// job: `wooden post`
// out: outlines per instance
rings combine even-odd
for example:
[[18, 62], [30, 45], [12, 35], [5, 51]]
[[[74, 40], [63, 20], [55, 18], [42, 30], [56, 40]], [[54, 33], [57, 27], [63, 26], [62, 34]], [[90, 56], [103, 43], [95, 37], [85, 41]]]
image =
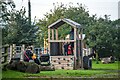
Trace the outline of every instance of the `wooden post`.
[[80, 50], [81, 54], [81, 67], [83, 70], [83, 41], [82, 36], [83, 38], [82, 34], [83, 36], [83, 29], [81, 29], [81, 34], [80, 32], [81, 38], [81, 52]]
[[48, 52], [50, 55], [50, 29], [48, 29]]
[[[1, 66], [2, 62], [2, 57], [1, 59], [2, 55], [2, 48], [1, 39], [0, 42], [0, 80], [2, 80], [2, 64]], [[0, 31], [0, 35], [2, 32], [3, 31]], [[0, 30], [1, 30], [1, 29], [0, 28]]]
[[[50, 29], [48, 29], [48, 40], [51, 40], [50, 39]], [[50, 41], [48, 41], [48, 42], [49, 42]]]
[[[13, 55], [13, 47], [14, 46], [10, 45], [10, 59], [11, 61], [11, 59]], [[10, 61], [9, 61], [9, 62], [10, 62]]]
[[8, 45], [7, 47], [6, 45], [4, 54], [7, 54], [5, 57], [4, 55], [4, 62], [3, 65], [4, 63], [3, 69], [6, 70], [6, 66], [8, 65], [5, 65], [7, 62], [8, 52]]
[[13, 51], [12, 58], [13, 58], [16, 52], [16, 44], [13, 44]]
[[56, 29], [56, 40], [58, 40], [58, 29]]
[[80, 43], [79, 34], [79, 30], [77, 29], [76, 33], [77, 37], [77, 41], [78, 41], [76, 45], [77, 45], [77, 54], [76, 52], [77, 56], [77, 69], [81, 68], [80, 67]]
[[[5, 51], [4, 54], [8, 54], [8, 47], [5, 47]], [[5, 56], [4, 59], [4, 63], [7, 62], [7, 56]]]
[[74, 27], [74, 58], [75, 56], [74, 65], [74, 69], [76, 69], [76, 58], [77, 60], [76, 53], [76, 27]]
[[54, 40], [54, 29], [52, 29], [52, 40]]
[[21, 59], [19, 60], [23, 61], [24, 60], [24, 56], [25, 46], [23, 43], [21, 52], [22, 54], [21, 55]]

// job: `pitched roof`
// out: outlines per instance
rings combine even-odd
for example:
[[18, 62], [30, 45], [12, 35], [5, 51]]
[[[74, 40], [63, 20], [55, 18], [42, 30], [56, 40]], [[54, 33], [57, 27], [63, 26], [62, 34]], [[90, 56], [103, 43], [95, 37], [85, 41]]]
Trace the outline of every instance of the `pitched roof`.
[[72, 26], [72, 27], [81, 28], [81, 25], [78, 23], [74, 21], [69, 19], [63, 18], [64, 19], [60, 19], [48, 26], [48, 28], [57, 28], [66, 23]]

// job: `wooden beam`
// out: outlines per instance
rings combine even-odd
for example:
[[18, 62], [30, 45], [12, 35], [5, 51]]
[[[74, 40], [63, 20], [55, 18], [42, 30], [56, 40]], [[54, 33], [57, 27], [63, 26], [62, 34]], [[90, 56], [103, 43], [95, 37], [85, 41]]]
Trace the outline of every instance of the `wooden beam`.
[[49, 40], [49, 42], [76, 42], [73, 40]]
[[[22, 44], [22, 53], [24, 53], [25, 49], [25, 44]], [[22, 54], [21, 59], [22, 62], [24, 59], [24, 54]]]
[[[3, 54], [8, 54], [8, 47], [3, 48], [5, 49], [5, 53]], [[7, 62], [7, 59], [8, 55], [4, 56], [4, 62]]]
[[12, 58], [13, 58], [16, 52], [16, 44], [13, 44], [13, 51]]
[[82, 38], [83, 30], [82, 28], [80, 33], [81, 37], [81, 67], [83, 70], [83, 39]]
[[[9, 47], [9, 45], [7, 43], [6, 45], [2, 45], [2, 47]], [[0, 48], [2, 49], [1, 46]]]
[[48, 52], [50, 55], [50, 29], [48, 29]]
[[48, 42], [50, 39], [50, 29], [48, 29]]
[[77, 60], [76, 53], [76, 28], [74, 26], [74, 54], [75, 58], [74, 65], [74, 69], [76, 69], [76, 58]]
[[76, 28], [74, 28], [74, 55], [76, 58]]
[[52, 40], [54, 40], [54, 29], [52, 29]]
[[50, 55], [50, 42], [48, 42], [48, 52]]
[[58, 29], [56, 29], [56, 40], [58, 40]]
[[10, 60], [8, 61], [10, 61], [13, 55], [13, 47], [14, 46], [10, 45]]
[[76, 43], [77, 47], [77, 53], [75, 54], [79, 55], [77, 57], [77, 62], [76, 60], [77, 65], [77, 69], [81, 69], [80, 68], [81, 63], [80, 65], [81, 62], [80, 57], [80, 42], [79, 35], [79, 31], [78, 28], [76, 32], [77, 40], [77, 45]]

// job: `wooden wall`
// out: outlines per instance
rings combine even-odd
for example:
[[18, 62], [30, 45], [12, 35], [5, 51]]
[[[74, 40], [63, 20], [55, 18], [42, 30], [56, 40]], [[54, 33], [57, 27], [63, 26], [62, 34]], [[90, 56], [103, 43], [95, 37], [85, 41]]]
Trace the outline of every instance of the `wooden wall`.
[[74, 66], [74, 56], [51, 56], [50, 60], [51, 58], [50, 62], [51, 60], [51, 65], [55, 67], [55, 69], [62, 69], [69, 70], [73, 70]]

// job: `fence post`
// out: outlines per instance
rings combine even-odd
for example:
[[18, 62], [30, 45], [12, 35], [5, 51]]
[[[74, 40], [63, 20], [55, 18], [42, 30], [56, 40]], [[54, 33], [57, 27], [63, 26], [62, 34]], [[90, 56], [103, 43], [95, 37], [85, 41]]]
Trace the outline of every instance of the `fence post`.
[[[6, 70], [7, 63], [8, 51], [8, 46], [3, 47], [4, 49], [4, 56], [1, 57], [4, 57], [4, 61], [2, 62], [3, 66], [2, 66], [4, 71], [5, 70]], [[6, 56], [6, 54], [7, 54], [7, 55]]]

